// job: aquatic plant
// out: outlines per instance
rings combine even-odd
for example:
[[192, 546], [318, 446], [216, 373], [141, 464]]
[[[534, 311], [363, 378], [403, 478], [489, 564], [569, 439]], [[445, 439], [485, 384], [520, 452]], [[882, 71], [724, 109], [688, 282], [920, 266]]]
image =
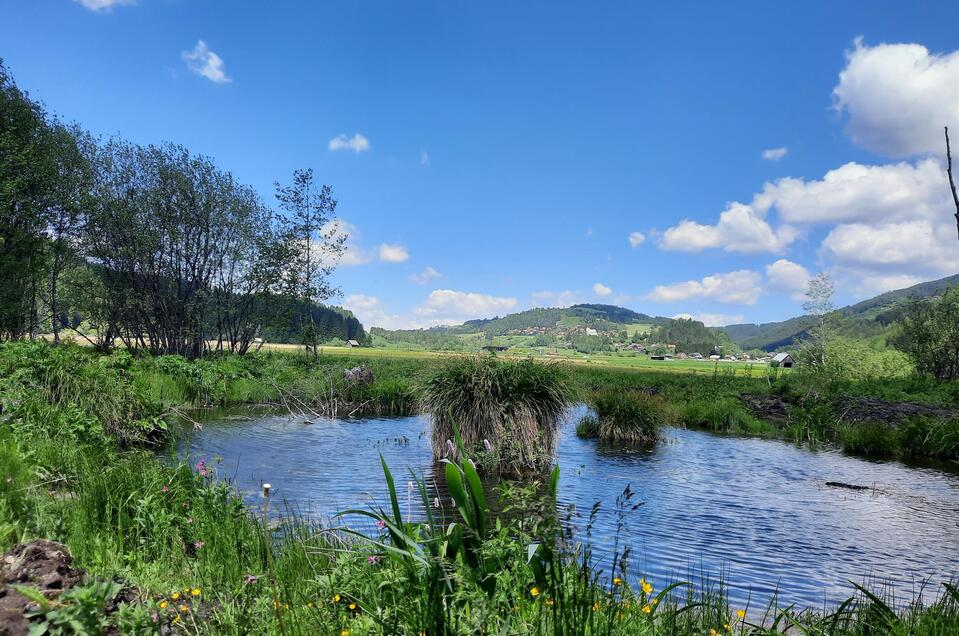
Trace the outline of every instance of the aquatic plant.
[[[436, 459], [460, 459], [461, 455], [454, 442], [454, 425], [462, 438], [463, 448], [477, 460], [484, 471], [513, 473], [547, 468], [553, 460], [558, 422], [570, 403], [572, 394], [568, 386], [565, 371], [557, 365], [537, 363], [529, 359], [521, 360], [498, 359], [492, 356], [454, 357], [439, 365], [428, 374], [420, 386], [422, 410], [431, 416], [430, 440]], [[484, 439], [492, 446], [491, 453], [485, 448]]]
[[595, 421], [584, 419], [577, 427], [577, 435], [584, 437], [594, 437], [607, 441], [629, 443], [652, 443], [658, 439], [660, 427], [673, 421], [674, 413], [662, 397], [640, 390], [626, 391], [607, 389], [598, 392], [592, 396], [590, 403], [595, 413]]

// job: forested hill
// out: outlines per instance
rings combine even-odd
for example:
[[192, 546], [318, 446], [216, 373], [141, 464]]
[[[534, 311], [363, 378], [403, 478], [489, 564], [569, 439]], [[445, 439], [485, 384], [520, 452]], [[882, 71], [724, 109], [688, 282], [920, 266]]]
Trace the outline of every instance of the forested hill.
[[[959, 285], [959, 274], [932, 281], [925, 282], [903, 289], [891, 291], [840, 309], [835, 312], [840, 333], [855, 338], [874, 336], [882, 332], [901, 316], [902, 309], [911, 300], [935, 297], [942, 294], [947, 288]], [[760, 349], [771, 351], [781, 347], [789, 346], [802, 339], [815, 320], [809, 316], [798, 316], [784, 321], [756, 324], [751, 323], [731, 325], [720, 328], [734, 342], [745, 350]]]
[[613, 305], [597, 304], [580, 304], [565, 308], [536, 308], [500, 317], [485, 319], [470, 320], [459, 326], [450, 327], [446, 329], [449, 333], [470, 333], [483, 332], [492, 336], [502, 335], [518, 330], [555, 327], [562, 324], [581, 324], [590, 326], [600, 330], [617, 325], [633, 324], [637, 323], [660, 324], [667, 319], [651, 316]]

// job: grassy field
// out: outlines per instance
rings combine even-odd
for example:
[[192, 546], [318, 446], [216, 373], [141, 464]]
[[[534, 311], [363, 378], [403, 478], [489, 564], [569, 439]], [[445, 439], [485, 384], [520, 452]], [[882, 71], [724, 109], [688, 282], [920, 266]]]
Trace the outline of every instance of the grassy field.
[[[828, 636], [959, 634], [959, 590], [944, 588], [939, 602], [892, 608], [882, 595], [860, 589], [839, 609], [812, 612], [793, 609], [730, 606], [717, 582], [670, 589], [631, 570], [623, 554], [596, 556], [585, 546], [558, 541], [550, 475], [536, 475], [506, 487], [502, 495], [525, 514], [497, 520], [488, 520], [483, 489], [466, 462], [446, 466], [457, 524], [445, 527], [428, 518], [424, 524], [403, 519], [396, 494], [384, 510], [365, 510], [379, 531], [370, 535], [325, 531], [295, 517], [266, 523], [262, 512], [246, 508], [209, 464], [162, 463], [141, 446], [162, 444], [170, 409], [242, 401], [315, 400], [345, 368], [362, 361], [374, 369], [373, 396], [403, 396], [400, 407], [409, 410], [418, 376], [443, 361], [442, 357], [340, 349], [328, 350], [320, 360], [273, 352], [190, 361], [177, 357], [132, 356], [123, 350], [102, 357], [87, 348], [14, 342], [0, 347], [0, 550], [37, 537], [65, 542], [90, 579], [51, 602], [37, 600], [36, 621], [46, 621], [47, 633], [361, 635], [400, 634], [729, 635], [814, 634]], [[755, 390], [768, 382], [730, 374], [706, 377], [579, 364], [568, 366], [572, 388], [581, 396], [599, 386], [611, 392], [654, 386], [667, 404], [715, 405], [743, 390]], [[340, 386], [344, 403], [370, 399], [371, 394]], [[103, 611], [119, 587], [127, 590], [116, 611]], [[373, 466], [392, 489], [394, 480], [386, 467]], [[792, 379], [772, 382], [782, 390], [795, 390]], [[392, 408], [388, 400], [378, 399], [377, 408]]]

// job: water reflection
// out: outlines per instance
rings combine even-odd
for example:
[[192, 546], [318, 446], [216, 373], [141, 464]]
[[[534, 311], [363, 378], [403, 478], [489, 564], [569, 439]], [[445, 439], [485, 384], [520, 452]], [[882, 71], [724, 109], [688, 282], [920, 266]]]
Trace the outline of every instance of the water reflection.
[[[558, 451], [562, 472], [558, 504], [577, 513], [572, 522], [581, 528], [596, 501], [602, 506], [591, 536], [598, 555], [610, 553], [617, 528], [616, 497], [630, 484], [642, 506], [626, 517], [622, 539], [632, 545], [634, 567], [661, 582], [693, 572], [724, 573], [734, 602], [743, 603], [749, 595], [763, 603], [778, 586], [783, 602], [815, 606], [847, 596], [850, 581], [861, 582], [864, 577], [894, 581], [905, 594], [924, 579], [948, 580], [959, 570], [959, 476], [939, 467], [909, 466], [896, 462], [866, 461], [829, 450], [811, 451], [777, 441], [720, 437], [693, 431], [669, 429], [666, 440], [655, 448], [622, 448], [579, 439], [572, 433], [576, 412], [563, 427]], [[449, 497], [443, 488], [442, 467], [434, 465], [422, 417], [316, 421], [309, 425], [301, 419], [253, 411], [206, 414], [203, 430], [185, 432], [179, 449], [195, 457], [219, 457], [218, 475], [232, 480], [243, 495], [255, 501], [261, 481], [272, 482], [276, 494], [301, 513], [325, 519], [341, 509], [386, 506], [386, 489], [378, 459], [381, 454], [394, 473], [403, 516], [421, 516], [420, 495], [411, 488], [412, 474], [425, 476], [432, 499], [439, 498], [441, 518], [450, 512]], [[827, 480], [871, 486], [863, 492], [825, 486]]]

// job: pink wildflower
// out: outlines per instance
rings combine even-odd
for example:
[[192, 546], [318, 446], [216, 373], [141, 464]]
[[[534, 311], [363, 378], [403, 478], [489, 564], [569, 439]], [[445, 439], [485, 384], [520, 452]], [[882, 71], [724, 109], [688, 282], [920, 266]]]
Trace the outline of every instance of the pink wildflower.
[[373, 565], [377, 564], [381, 559], [381, 557], [379, 556], [369, 556], [368, 559], [368, 564]]
[[196, 541], [194, 544], [195, 549], [197, 549], [197, 550], [201, 549], [205, 546], [205, 542], [201, 541]]
[[386, 525], [385, 521], [381, 520], [377, 520], [376, 523], [376, 527], [379, 529], [383, 529], [387, 526]]
[[168, 493], [170, 489], [168, 485], [164, 485], [161, 490], [161, 492], [166, 493]]

